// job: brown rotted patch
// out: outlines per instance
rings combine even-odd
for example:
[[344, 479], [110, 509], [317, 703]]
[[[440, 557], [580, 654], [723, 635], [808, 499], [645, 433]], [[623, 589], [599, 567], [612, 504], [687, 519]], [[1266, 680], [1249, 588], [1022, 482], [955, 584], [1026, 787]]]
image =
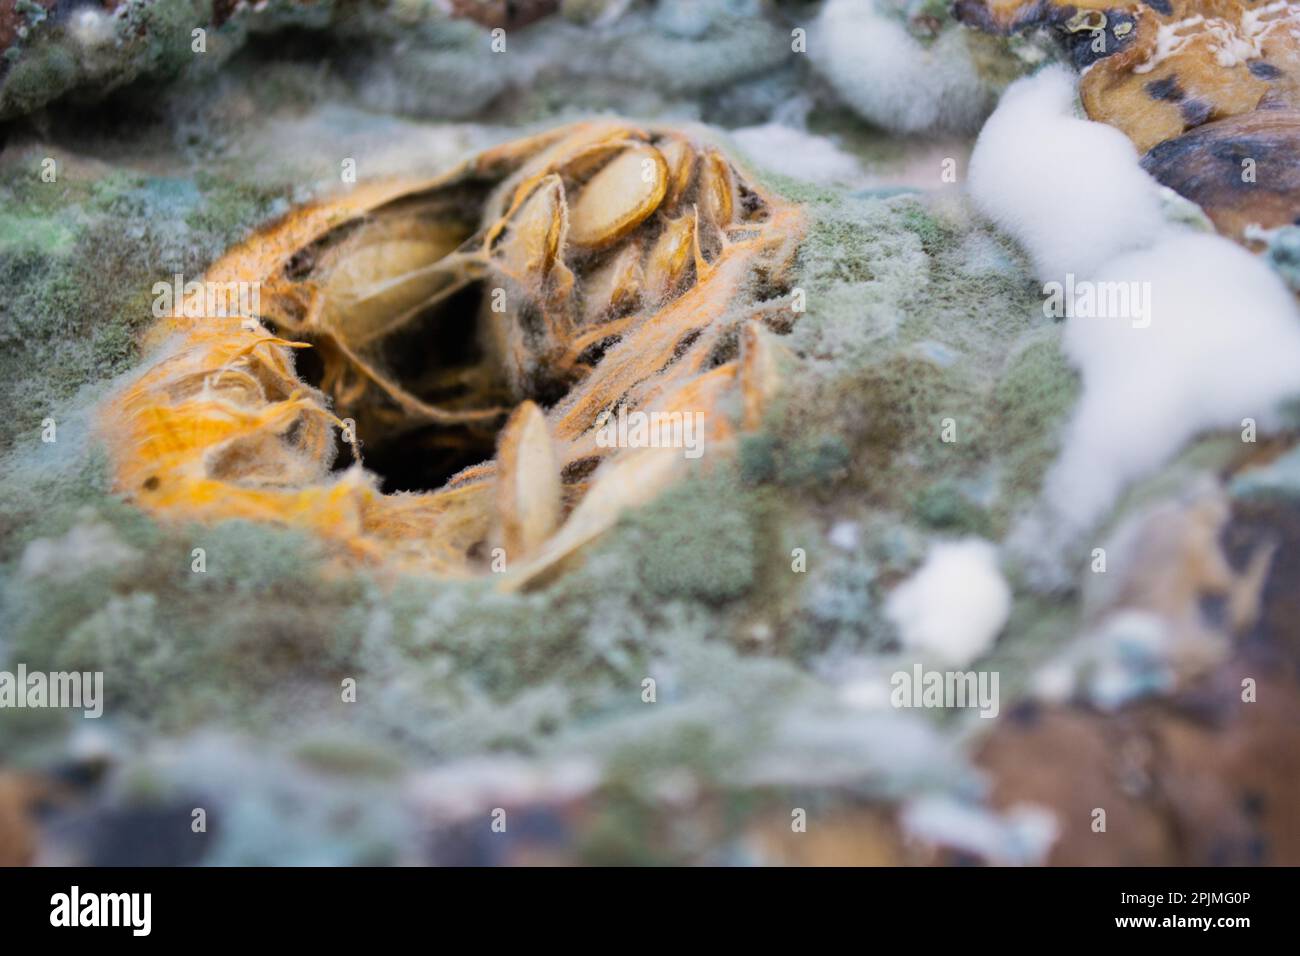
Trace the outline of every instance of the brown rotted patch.
[[[975, 762], [992, 777], [991, 805], [1001, 809], [1028, 802], [1054, 811], [1060, 831], [1047, 862], [1052, 865], [1171, 865], [1178, 857], [1176, 840], [1162, 808], [1152, 797], [1148, 746], [1132, 720], [1109, 718], [1074, 708], [1047, 708], [1027, 703], [1012, 710], [980, 748]], [[1092, 831], [1093, 813], [1098, 807], [1106, 811], [1106, 834]]]
[[[1172, 699], [1133, 706], [1111, 716], [1079, 706], [1045, 707], [1024, 704], [1003, 721], [978, 752], [977, 763], [993, 777], [992, 806], [1002, 809], [1028, 801], [1054, 810], [1061, 830], [1047, 863], [1054, 865], [1293, 865], [1300, 863], [1300, 827], [1293, 810], [1300, 798], [1300, 685], [1254, 652], [1234, 656], [1204, 683]], [[1240, 700], [1243, 675], [1257, 680], [1257, 703]], [[1105, 809], [1106, 832], [1094, 832], [1095, 809]]]
[[1132, 43], [1137, 9], [1134, 3], [1115, 3], [1104, 0], [1081, 0], [1077, 2], [1060, 2], [1054, 0], [957, 0], [954, 9], [959, 20], [989, 33], [1006, 35], [1044, 28], [1052, 30], [1065, 49], [1076, 68], [1083, 69], [1099, 59], [1112, 55]]
[[1118, 4], [1101, 0], [957, 0], [955, 11], [960, 20], [985, 31], [1003, 35], [1048, 27], [1060, 39], [1076, 68], [1081, 69], [1080, 94], [1088, 117], [1120, 128], [1142, 152], [1204, 124], [1259, 109], [1300, 108], [1300, 4], [1279, 5], [1249, 0], [1144, 0]]
[[1253, 224], [1267, 229], [1293, 223], [1300, 212], [1300, 110], [1262, 110], [1210, 123], [1153, 147], [1142, 160], [1143, 167], [1162, 183], [1201, 206], [1219, 231], [1241, 241], [1246, 228]]
[[1080, 94], [1088, 117], [1119, 127], [1142, 152], [1204, 124], [1266, 108], [1300, 108], [1300, 42], [1294, 32], [1300, 29], [1300, 7], [1290, 4], [1275, 10], [1238, 0], [1169, 0], [1134, 9], [1136, 26], [1132, 41], [1099, 60], [1081, 79]]
[[[1300, 505], [1271, 500], [1237, 505], [1221, 540], [1234, 566], [1245, 567], [1261, 545], [1277, 544], [1263, 589], [1261, 613], [1253, 627], [1236, 641], [1230, 656], [1203, 679], [1169, 697], [1149, 700], [1108, 715], [1081, 705], [1051, 706], [1024, 703], [1010, 710], [978, 750], [977, 763], [993, 777], [992, 805], [1001, 808], [1028, 801], [1052, 808], [1062, 829], [1048, 862], [1057, 865], [1295, 865], [1300, 863], [1300, 771]], [[1106, 810], [1106, 832], [1093, 832], [1094, 809]], [[1243, 680], [1254, 680], [1255, 701], [1243, 700]]]

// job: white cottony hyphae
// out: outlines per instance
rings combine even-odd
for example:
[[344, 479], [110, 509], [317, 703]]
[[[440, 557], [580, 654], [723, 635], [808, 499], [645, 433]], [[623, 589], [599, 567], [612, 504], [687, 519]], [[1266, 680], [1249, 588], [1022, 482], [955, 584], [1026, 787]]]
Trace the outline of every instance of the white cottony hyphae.
[[968, 46], [968, 31], [958, 25], [943, 31], [928, 47], [910, 35], [898, 16], [891, 16], [877, 0], [829, 0], [809, 32], [808, 54], [814, 67], [824, 76], [842, 100], [864, 118], [888, 130], [901, 133], [974, 131], [993, 106], [996, 94], [991, 84], [981, 77]]
[[992, 544], [976, 537], [934, 545], [920, 568], [890, 594], [886, 604], [886, 616], [897, 626], [903, 647], [945, 664], [965, 665], [979, 657], [992, 646], [1008, 617], [1011, 604], [1011, 591], [999, 570], [997, 552]]
[[1157, 184], [1141, 169], [1137, 152], [1126, 136], [1110, 126], [1076, 118], [1074, 78], [1062, 67], [1049, 67], [1008, 87], [997, 108], [980, 133], [969, 165], [969, 190], [977, 208], [1023, 245], [1042, 281], [1063, 281], [1069, 272], [1085, 279], [1116, 254], [1150, 245], [1166, 229]]
[[1300, 393], [1300, 313], [1282, 281], [1261, 261], [1227, 239], [1200, 233], [1165, 219], [1159, 186], [1141, 169], [1136, 151], [1118, 130], [1075, 117], [1074, 79], [1064, 69], [1053, 67], [1013, 83], [981, 133], [970, 164], [970, 194], [981, 211], [1022, 244], [1047, 291], [1056, 283], [1088, 290], [1096, 303], [1129, 300], [1130, 309], [1068, 309], [1063, 348], [1082, 376], [1083, 394], [1068, 426], [1061, 455], [1048, 474], [1042, 500], [1013, 533], [1010, 544], [1043, 583], [1061, 583], [1061, 556], [1105, 516], [1127, 484], [1156, 470], [1200, 431], [1238, 427], [1247, 416], [1267, 430], [1283, 400]]
[[1164, 240], [1150, 249], [1114, 258], [1097, 275], [1098, 281], [1142, 281], [1150, 284], [1150, 325], [1139, 328], [1128, 322], [1077, 317], [1068, 320], [1064, 343], [1069, 359], [1082, 370], [1084, 391], [1066, 432], [1063, 453], [1048, 475], [1045, 492], [1067, 524], [1062, 531], [1083, 531], [1102, 516], [1124, 484], [1157, 468], [1198, 432], [1218, 428], [1239, 428], [1243, 418], [1254, 418], [1264, 430], [1274, 424], [1279, 402], [1300, 392], [1300, 314], [1291, 295], [1267, 265], [1234, 243], [1216, 236], [1185, 234]]

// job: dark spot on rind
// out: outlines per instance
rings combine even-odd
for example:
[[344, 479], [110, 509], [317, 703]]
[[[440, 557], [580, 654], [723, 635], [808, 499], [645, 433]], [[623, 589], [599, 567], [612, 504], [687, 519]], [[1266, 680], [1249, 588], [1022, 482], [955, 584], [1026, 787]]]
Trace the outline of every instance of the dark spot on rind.
[[1248, 69], [1255, 77], [1267, 80], [1274, 79], [1282, 75], [1282, 70], [1262, 60], [1255, 60], [1247, 63]]
[[1184, 120], [1188, 126], [1198, 126], [1208, 121], [1212, 112], [1212, 105], [1201, 100], [1187, 99], [1180, 102], [1180, 111]]
[[[1063, 30], [1062, 26], [1076, 12], [1073, 6], [1051, 8], [1060, 14], [1053, 17], [1053, 26], [1057, 27], [1074, 66], [1078, 69], [1083, 69], [1095, 62], [1119, 52], [1136, 38], [1135, 19], [1132, 15], [1116, 11], [1107, 11], [1107, 26], [1103, 28], [1104, 42], [1100, 51], [1096, 49], [1097, 31], [1083, 30], [1071, 33]], [[1126, 23], [1130, 28], [1122, 35], [1117, 35], [1115, 31]]]
[[1142, 159], [1141, 165], [1161, 183], [1190, 198], [1197, 197], [1211, 189], [1246, 190], [1254, 186], [1241, 178], [1242, 160], [1251, 159], [1262, 165], [1277, 154], [1277, 147], [1254, 137], [1242, 137], [1226, 142], [1190, 132], [1182, 136], [1154, 146]]
[[1300, 142], [1300, 112], [1254, 113], [1213, 121], [1152, 148], [1142, 159], [1142, 167], [1161, 183], [1201, 206], [1220, 230], [1237, 234], [1251, 221], [1270, 228], [1294, 221], [1300, 208], [1300, 163], [1295, 162]]
[[143, 482], [142, 487], [148, 491], [155, 491], [160, 485], [160, 479], [156, 476], [151, 476]]
[[1162, 79], [1149, 82], [1145, 85], [1145, 90], [1153, 99], [1174, 102], [1180, 101], [1185, 98], [1185, 93], [1179, 85], [1176, 76], [1171, 76]]

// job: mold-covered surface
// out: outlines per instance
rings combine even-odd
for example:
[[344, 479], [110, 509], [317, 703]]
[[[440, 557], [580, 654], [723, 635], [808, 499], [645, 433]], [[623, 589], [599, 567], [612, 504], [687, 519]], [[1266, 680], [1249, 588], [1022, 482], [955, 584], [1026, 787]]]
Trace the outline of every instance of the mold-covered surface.
[[[492, 3], [174, 4], [166, 0], [67, 9], [0, 0], [0, 118], [0, 671], [103, 673], [102, 717], [53, 707], [0, 708], [0, 862], [216, 864], [589, 863], [854, 864], [1298, 863], [1295, 607], [1300, 488], [1292, 405], [1261, 407], [1249, 425], [1207, 401], [1168, 455], [1143, 468], [1121, 462], [1142, 436], [1100, 445], [1119, 489], [1072, 540], [1055, 533], [1056, 480], [1102, 378], [1072, 315], [1052, 314], [1031, 211], [996, 216], [968, 179], [975, 138], [1008, 82], [1072, 56], [1052, 39], [978, 35], [936, 4], [597, 1], [510, 5], [532, 22], [499, 22]], [[707, 452], [538, 587], [505, 590], [491, 573], [463, 580], [346, 556], [332, 538], [264, 520], [156, 519], [114, 488], [115, 431], [103, 411], [165, 351], [154, 284], [199, 278], [226, 250], [300, 205], [390, 177], [435, 177], [482, 150], [571, 122], [609, 115], [702, 132], [768, 193], [801, 212], [802, 236], [780, 287], [751, 287], [777, 343], [772, 401], [724, 455]], [[1062, 235], [1210, 235], [1207, 216], [1149, 180], [1151, 222], [1082, 220], [1111, 182], [1145, 174], [1123, 136], [1118, 171], [1087, 161], [1040, 189]], [[1294, 237], [1270, 224], [1249, 269], [1225, 255], [1225, 276], [1275, 313], [1297, 271]], [[975, 674], [981, 705], [900, 692], [927, 672]], [[950, 73], [886, 87], [875, 52], [893, 50], [892, 77], [919, 74], [937, 45]], [[1187, 395], [1196, 389], [1157, 368], [1146, 393]], [[1281, 356], [1291, 315], [1262, 330]], [[833, 43], [835, 25], [852, 22], [862, 41]], [[1233, 197], [1204, 209], [1221, 229]]]

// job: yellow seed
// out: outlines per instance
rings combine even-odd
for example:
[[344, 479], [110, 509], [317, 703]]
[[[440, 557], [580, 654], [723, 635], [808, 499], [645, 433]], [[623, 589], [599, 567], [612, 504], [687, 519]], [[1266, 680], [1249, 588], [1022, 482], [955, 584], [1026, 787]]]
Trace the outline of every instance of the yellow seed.
[[630, 146], [640, 144], [628, 139], [624, 134], [620, 133], [605, 140], [587, 145], [574, 151], [555, 166], [554, 171], [560, 173], [568, 181], [584, 182], [612, 159]]
[[660, 206], [667, 189], [667, 165], [658, 150], [648, 145], [638, 145], [625, 150], [603, 167], [582, 189], [570, 210], [570, 240], [578, 246], [595, 249], [608, 245], [627, 235]]
[[456, 276], [431, 266], [453, 251], [468, 236], [468, 229], [430, 221], [422, 231], [402, 235], [387, 225], [376, 224], [365, 228], [339, 250], [336, 264], [327, 269], [322, 288], [326, 322], [334, 332], [355, 345], [360, 345], [387, 330], [393, 319], [407, 313], [455, 280]]
[[662, 298], [675, 292], [693, 261], [695, 219], [693, 211], [674, 220], [668, 221], [650, 253], [645, 268], [645, 287], [652, 298]]
[[724, 228], [732, 222], [736, 204], [734, 183], [730, 165], [717, 151], [710, 151], [705, 157], [701, 168], [700, 203], [708, 221], [719, 228]]
[[559, 524], [562, 491], [559, 466], [545, 417], [540, 408], [531, 401], [525, 401], [516, 408], [503, 428], [498, 461], [497, 488], [497, 509], [503, 543], [508, 560], [525, 556], [542, 544]]
[[521, 281], [526, 277], [540, 279], [549, 274], [562, 248], [567, 227], [564, 189], [560, 176], [552, 174], [544, 178], [511, 219], [504, 235], [493, 256], [507, 273]]
[[675, 206], [683, 197], [689, 187], [695, 171], [696, 161], [695, 151], [685, 139], [675, 138], [660, 146], [660, 150], [666, 162], [669, 172], [669, 184], [664, 204], [669, 209]]

